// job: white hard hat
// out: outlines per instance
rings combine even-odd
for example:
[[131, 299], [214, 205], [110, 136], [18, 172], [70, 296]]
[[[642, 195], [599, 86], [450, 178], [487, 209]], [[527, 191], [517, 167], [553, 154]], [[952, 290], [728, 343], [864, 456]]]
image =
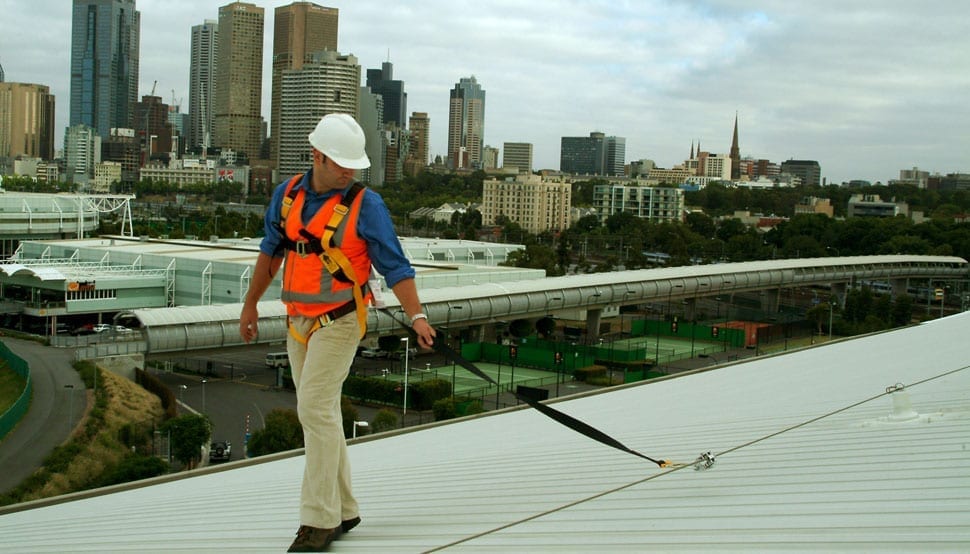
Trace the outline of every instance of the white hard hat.
[[311, 145], [343, 168], [352, 169], [364, 169], [371, 165], [365, 151], [365, 138], [363, 130], [353, 117], [345, 113], [333, 113], [323, 117], [308, 138]]

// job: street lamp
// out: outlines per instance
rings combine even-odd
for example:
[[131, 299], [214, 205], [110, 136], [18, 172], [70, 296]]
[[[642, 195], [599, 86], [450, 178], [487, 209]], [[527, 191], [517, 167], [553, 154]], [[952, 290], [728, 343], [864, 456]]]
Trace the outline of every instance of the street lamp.
[[667, 301], [663, 311], [662, 312], [662, 319], [656, 330], [657, 334], [656, 338], [655, 367], [659, 367], [659, 355], [660, 333], [660, 326], [665, 322], [666, 310], [670, 304], [673, 290], [677, 288], [682, 288], [683, 284], [677, 284], [669, 287]]
[[[696, 324], [697, 322], [696, 312], [697, 308], [697, 292], [695, 291], [694, 299], [694, 303], [692, 311], [691, 332], [691, 358], [694, 358], [695, 348]], [[698, 285], [704, 287], [709, 286], [709, 283], [698, 283]]]
[[592, 304], [593, 300], [601, 296], [603, 294], [597, 289], [587, 300], [586, 304], [585, 315], [587, 325], [586, 344], [590, 344], [589, 327], [589, 315], [590, 305]]
[[[718, 310], [717, 319], [720, 320], [720, 299], [724, 285], [730, 285], [734, 282], [730, 280], [725, 280], [720, 282], [717, 299], [717, 308]], [[730, 301], [726, 306], [724, 322], [725, 329], [729, 319]], [[727, 339], [725, 333], [722, 343], [722, 351], [727, 351]], [[718, 331], [724, 334], [724, 328]]]
[[202, 397], [202, 413], [205, 414], [206, 412], [206, 404], [205, 385], [207, 381], [204, 377], [201, 381]]
[[357, 430], [358, 426], [366, 428], [369, 427], [369, 423], [366, 421], [354, 421], [353, 424], [352, 438], [357, 438]]
[[404, 361], [404, 372], [405, 376], [404, 389], [403, 409], [402, 420], [402, 424], [404, 423], [403, 416], [406, 416], [407, 406], [408, 380], [409, 345], [409, 337], [404, 337], [400, 339], [404, 344], [405, 348]]
[[[446, 316], [446, 322], [445, 329], [446, 335], [445, 339], [447, 345], [450, 341], [452, 331], [450, 327], [450, 315], [452, 310], [461, 310], [463, 306], [455, 305], [448, 305]], [[455, 378], [456, 362], [453, 357], [452, 393], [453, 398], [455, 395]], [[459, 346], [458, 350], [459, 354], [461, 349], [460, 336], [459, 334]]]
[[180, 403], [184, 404], [184, 392], [188, 387], [183, 384], [178, 387], [180, 388], [179, 395], [179, 399]]
[[832, 339], [832, 332], [833, 314], [833, 310], [835, 302], [830, 300], [829, 305], [830, 309], [829, 320], [829, 335], [828, 340], [831, 341]]

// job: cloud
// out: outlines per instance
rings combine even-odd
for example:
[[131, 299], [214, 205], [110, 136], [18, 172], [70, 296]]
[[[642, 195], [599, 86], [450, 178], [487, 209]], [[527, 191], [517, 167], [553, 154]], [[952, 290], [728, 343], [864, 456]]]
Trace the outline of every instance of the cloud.
[[[970, 36], [964, 29], [968, 11], [963, 2], [938, 0], [917, 3], [900, 0], [873, 2], [750, 0], [535, 0], [523, 2], [509, 0], [393, 2], [361, 0], [322, 3], [340, 10], [339, 50], [356, 55], [363, 69], [378, 67], [390, 56], [396, 78], [405, 80], [409, 110], [430, 113], [433, 153], [444, 155], [449, 91], [460, 78], [475, 75], [486, 92], [485, 140], [496, 147], [507, 141], [533, 142], [537, 167], [558, 168], [560, 138], [598, 131], [627, 138], [627, 160], [649, 158], [666, 167], [682, 162], [694, 140], [713, 152], [728, 152], [735, 113], [739, 114], [742, 155], [779, 162], [792, 157], [819, 160], [824, 176], [835, 182], [857, 178], [886, 181], [914, 165], [933, 172], [968, 171], [965, 154], [970, 148], [970, 111], [964, 98], [970, 88]], [[71, 8], [64, 0], [5, 1], [0, 22], [0, 59], [9, 80], [49, 84], [57, 96], [58, 128], [66, 127], [68, 110]], [[156, 95], [187, 100], [190, 27], [218, 17], [218, 4], [181, 0], [162, 2], [141, 1], [141, 94], [147, 94], [157, 79]], [[264, 117], [269, 117], [270, 60], [274, 9], [290, 2], [256, 2], [265, 8]]]

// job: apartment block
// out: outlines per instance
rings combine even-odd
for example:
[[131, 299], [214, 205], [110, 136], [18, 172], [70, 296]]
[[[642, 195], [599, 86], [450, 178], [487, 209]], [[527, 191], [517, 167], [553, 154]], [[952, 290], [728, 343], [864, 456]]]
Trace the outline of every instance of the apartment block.
[[682, 222], [685, 206], [684, 193], [680, 188], [658, 186], [642, 181], [623, 182], [618, 180], [605, 184], [594, 186], [593, 204], [602, 221], [615, 214], [628, 213], [636, 217], [656, 222]]
[[529, 174], [519, 175], [502, 179], [488, 179], [483, 182], [483, 197], [481, 211], [483, 225], [495, 225], [498, 216], [504, 216], [531, 233], [540, 233], [548, 231], [561, 231], [567, 229], [570, 223], [571, 183], [561, 177], [552, 178]]

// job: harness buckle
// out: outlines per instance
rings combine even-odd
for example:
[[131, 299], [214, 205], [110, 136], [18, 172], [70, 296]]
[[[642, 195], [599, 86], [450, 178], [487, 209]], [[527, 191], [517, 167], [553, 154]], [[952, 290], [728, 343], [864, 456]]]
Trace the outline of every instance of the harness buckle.
[[309, 253], [307, 246], [309, 245], [308, 241], [295, 241], [295, 250], [298, 255], [302, 258], [306, 258]]

